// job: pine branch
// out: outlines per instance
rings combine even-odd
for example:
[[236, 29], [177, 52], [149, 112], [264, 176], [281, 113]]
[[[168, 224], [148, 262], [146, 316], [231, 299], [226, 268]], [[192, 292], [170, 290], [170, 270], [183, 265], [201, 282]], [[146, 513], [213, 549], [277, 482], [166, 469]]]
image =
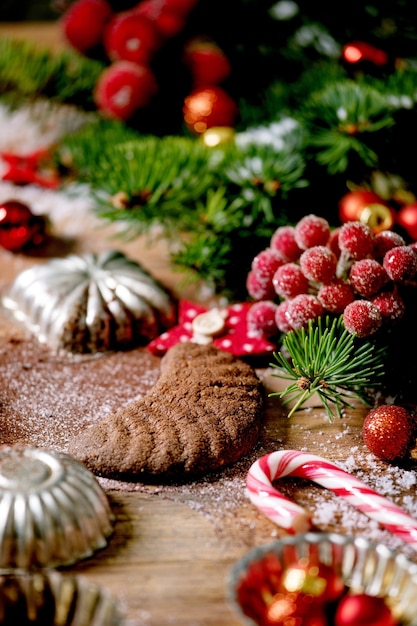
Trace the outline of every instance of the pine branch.
[[384, 361], [386, 350], [369, 341], [358, 345], [356, 337], [344, 329], [341, 316], [332, 320], [319, 318], [316, 322], [310, 321], [307, 329], [288, 332], [283, 341], [283, 349], [289, 353], [290, 360], [285, 357], [282, 351], [273, 354], [276, 362], [270, 365], [278, 371], [273, 376], [293, 381], [284, 391], [269, 394], [282, 398], [284, 405], [295, 403], [288, 414], [289, 418], [308, 401], [316, 393], [325, 409], [328, 420], [332, 421], [335, 417], [341, 417], [343, 407], [352, 407], [351, 400], [356, 398], [366, 405], [370, 405], [370, 390], [381, 384], [384, 371]]
[[37, 48], [29, 42], [15, 40], [6, 37], [0, 39], [0, 94], [8, 94], [18, 101], [22, 98], [34, 98], [42, 96], [61, 102], [75, 104], [87, 110], [96, 109], [93, 100], [93, 91], [96, 81], [104, 66], [102, 63], [82, 56], [71, 50], [53, 53], [46, 49]]

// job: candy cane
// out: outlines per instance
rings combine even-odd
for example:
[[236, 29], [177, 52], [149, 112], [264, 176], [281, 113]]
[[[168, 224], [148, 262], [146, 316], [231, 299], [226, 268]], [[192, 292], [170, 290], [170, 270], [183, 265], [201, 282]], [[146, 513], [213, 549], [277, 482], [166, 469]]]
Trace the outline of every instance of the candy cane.
[[400, 508], [336, 465], [318, 456], [293, 450], [283, 450], [264, 455], [251, 466], [247, 475], [247, 494], [252, 502], [258, 509], [279, 526], [285, 529], [291, 534], [308, 531], [312, 525], [311, 518], [307, 511], [276, 490], [272, 484], [274, 480], [287, 476], [306, 478], [332, 491], [409, 544], [417, 551], [417, 522]]

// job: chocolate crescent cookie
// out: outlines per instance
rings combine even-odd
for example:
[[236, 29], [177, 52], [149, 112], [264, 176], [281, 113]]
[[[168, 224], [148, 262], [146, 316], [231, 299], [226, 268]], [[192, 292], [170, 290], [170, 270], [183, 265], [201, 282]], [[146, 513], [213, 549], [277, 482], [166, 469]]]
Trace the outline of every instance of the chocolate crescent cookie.
[[171, 348], [161, 360], [161, 376], [147, 395], [83, 431], [70, 442], [69, 453], [82, 462], [96, 475], [121, 480], [146, 482], [153, 479], [184, 478], [216, 470], [234, 462], [252, 449], [258, 437], [264, 403], [263, 387], [252, 367], [245, 362], [212, 346], [203, 346], [190, 343], [180, 343]]

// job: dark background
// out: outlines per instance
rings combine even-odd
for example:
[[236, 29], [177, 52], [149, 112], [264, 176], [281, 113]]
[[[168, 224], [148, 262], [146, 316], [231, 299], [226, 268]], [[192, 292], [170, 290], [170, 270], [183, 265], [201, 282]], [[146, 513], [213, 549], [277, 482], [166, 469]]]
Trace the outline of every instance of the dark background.
[[0, 21], [37, 21], [56, 20], [60, 13], [54, 7], [50, 0], [0, 0]]

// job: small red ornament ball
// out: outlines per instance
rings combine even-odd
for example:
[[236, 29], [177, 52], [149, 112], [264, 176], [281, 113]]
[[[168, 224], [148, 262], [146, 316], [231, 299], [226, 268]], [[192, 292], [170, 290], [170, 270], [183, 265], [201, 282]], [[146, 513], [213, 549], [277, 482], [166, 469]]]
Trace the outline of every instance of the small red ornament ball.
[[394, 617], [390, 609], [383, 598], [363, 593], [359, 594], [346, 595], [339, 603], [336, 610], [334, 622], [335, 626], [398, 626], [398, 622]]
[[394, 405], [382, 405], [370, 411], [366, 417], [363, 425], [362, 434], [364, 443], [373, 454], [382, 460], [390, 461], [405, 458], [415, 444], [416, 428], [416, 424], [410, 413], [405, 408]]
[[184, 121], [190, 131], [196, 134], [203, 134], [208, 128], [219, 127], [233, 127], [238, 112], [236, 103], [227, 92], [217, 85], [204, 87], [195, 89], [185, 98], [183, 108]]
[[46, 223], [44, 217], [34, 215], [27, 205], [15, 200], [11, 200], [0, 204], [0, 246], [7, 250], [14, 252], [18, 252], [29, 246], [35, 246], [41, 244], [45, 238]]
[[410, 204], [405, 206], [400, 209], [397, 215], [397, 222], [401, 227], [405, 229], [412, 240], [417, 241], [417, 202]]

